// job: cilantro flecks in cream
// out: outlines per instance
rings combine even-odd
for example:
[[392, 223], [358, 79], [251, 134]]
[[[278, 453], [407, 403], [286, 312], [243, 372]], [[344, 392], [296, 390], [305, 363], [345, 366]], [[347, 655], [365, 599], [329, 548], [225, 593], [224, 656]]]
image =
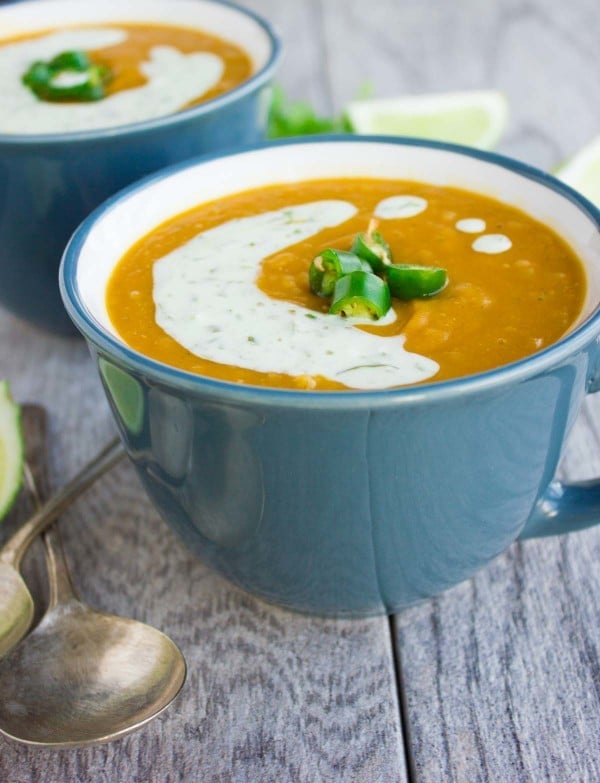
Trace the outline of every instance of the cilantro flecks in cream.
[[[326, 377], [356, 389], [377, 389], [422, 381], [434, 375], [439, 368], [435, 361], [405, 350], [403, 339], [391, 340], [357, 329], [355, 324], [370, 322], [321, 313], [266, 296], [255, 283], [262, 262], [266, 257], [332, 226], [345, 222], [357, 212], [354, 205], [345, 201], [319, 201], [229, 221], [200, 234], [155, 263], [153, 296], [156, 308], [156, 321], [163, 330], [192, 353], [218, 363], [244, 367], [255, 371]], [[391, 323], [397, 318], [393, 309], [378, 324]]]

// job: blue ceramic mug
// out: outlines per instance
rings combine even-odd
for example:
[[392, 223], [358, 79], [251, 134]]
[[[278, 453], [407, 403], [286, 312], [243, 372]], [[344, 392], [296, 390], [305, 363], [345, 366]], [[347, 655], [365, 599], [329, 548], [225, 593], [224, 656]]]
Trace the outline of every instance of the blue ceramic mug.
[[146, 174], [196, 155], [256, 142], [264, 137], [270, 80], [279, 61], [280, 43], [268, 24], [249, 11], [214, 0], [109, 0], [98, 3], [83, 3], [79, 0], [47, 0], [9, 4], [0, 8], [1, 39], [77, 25], [117, 24], [121, 22], [160, 22], [206, 30], [241, 46], [251, 57], [255, 74], [240, 86], [216, 98], [186, 110], [143, 122], [102, 129], [57, 134], [0, 134], [0, 304], [45, 329], [57, 333], [73, 333], [73, 327], [62, 306], [56, 279], [61, 256], [72, 232], [91, 211], [112, 194]]
[[[600, 325], [600, 212], [556, 179], [509, 159], [454, 146], [408, 140], [345, 137], [280, 143], [172, 168], [124, 191], [99, 208], [78, 230], [67, 249], [60, 274], [65, 307], [88, 342], [125, 444], [147, 492], [165, 519], [201, 558], [246, 590], [285, 606], [314, 613], [355, 616], [397, 611], [468, 578], [518, 538], [576, 530], [600, 520], [600, 483], [566, 487], [554, 479], [562, 447], [585, 395], [598, 389]], [[511, 203], [554, 227], [573, 247], [586, 266], [589, 288], [581, 319], [561, 341], [521, 361], [470, 377], [414, 387], [376, 391], [312, 392], [249, 387], [201, 377], [163, 365], [132, 350], [116, 335], [105, 310], [104, 289], [114, 265], [130, 246], [159, 223], [203, 201], [265, 184], [342, 176], [387, 177], [458, 186]]]

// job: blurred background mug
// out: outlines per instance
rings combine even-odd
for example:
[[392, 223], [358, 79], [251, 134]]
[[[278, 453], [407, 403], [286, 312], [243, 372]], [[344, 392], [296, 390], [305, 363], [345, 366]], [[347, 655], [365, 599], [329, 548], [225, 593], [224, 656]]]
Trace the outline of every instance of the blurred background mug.
[[0, 304], [43, 329], [60, 334], [75, 333], [59, 298], [57, 275], [61, 256], [72, 232], [93, 208], [124, 186], [155, 170], [195, 155], [259, 141], [264, 136], [271, 79], [279, 61], [280, 42], [268, 24], [250, 11], [213, 0], [104, 0], [99, 4], [83, 3], [78, 0], [45, 0], [10, 4], [0, 7], [0, 29], [3, 40], [50, 30], [63, 30], [75, 25], [115, 25], [122, 23], [161, 23], [201, 29], [240, 46], [250, 58], [254, 75], [238, 86], [206, 102], [178, 112], [134, 124], [64, 133], [38, 133], [30, 126], [25, 133], [0, 134]]

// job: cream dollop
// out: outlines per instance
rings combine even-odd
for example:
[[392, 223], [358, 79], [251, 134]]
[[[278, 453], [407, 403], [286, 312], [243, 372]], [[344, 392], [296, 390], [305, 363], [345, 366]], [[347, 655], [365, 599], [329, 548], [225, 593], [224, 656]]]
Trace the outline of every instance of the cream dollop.
[[414, 217], [422, 212], [427, 208], [428, 204], [427, 200], [421, 197], [410, 195], [396, 195], [382, 200], [377, 206], [374, 213], [375, 217], [383, 219], [402, 219]]
[[456, 222], [455, 227], [460, 231], [466, 233], [480, 233], [486, 230], [486, 223], [484, 220], [477, 218], [465, 218], [467, 219], [462, 219]]
[[509, 250], [512, 246], [512, 242], [506, 235], [500, 234], [484, 234], [476, 239], [472, 244], [472, 248], [477, 252], [488, 254], [498, 254]]

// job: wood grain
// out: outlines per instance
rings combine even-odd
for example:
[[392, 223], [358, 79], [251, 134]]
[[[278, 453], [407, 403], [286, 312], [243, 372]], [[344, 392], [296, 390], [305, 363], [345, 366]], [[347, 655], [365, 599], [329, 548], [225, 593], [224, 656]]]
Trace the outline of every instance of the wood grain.
[[[440, 782], [485, 781], [600, 781], [600, 603], [600, 529], [595, 529], [567, 536], [520, 543], [469, 582], [396, 618], [396, 630], [400, 651], [414, 781]], [[562, 467], [562, 476], [580, 479], [600, 475], [600, 397], [589, 399], [571, 437]]]
[[[562, 538], [518, 544], [470, 582], [395, 619], [411, 766], [411, 780], [432, 783], [436, 781], [600, 781], [600, 568], [600, 531], [594, 530]], [[600, 15], [595, 1], [579, 0], [570, 8], [558, 3], [506, 1], [484, 4], [469, 0], [447, 3], [380, 2], [371, 4], [367, 15], [361, 1], [323, 3], [325, 29], [328, 35], [331, 88], [339, 104], [351, 98], [362, 80], [373, 80], [380, 95], [495, 87], [504, 90], [510, 101], [513, 118], [500, 150], [546, 168], [554, 166], [600, 131], [598, 100], [591, 100], [600, 69], [600, 53], [594, 42], [600, 38]], [[572, 437], [564, 465], [567, 476], [600, 476], [600, 400], [590, 399]], [[353, 47], [333, 46], [335, 40], [352, 40]], [[354, 56], [368, 50], [369, 57]]]
[[511, 110], [511, 122], [499, 149], [546, 170], [555, 167], [600, 131], [597, 82], [600, 71], [600, 17], [596, 0], [576, 0], [569, 4], [539, 0], [499, 0], [483, 3], [478, 0], [424, 0], [420, 2], [381, 0], [365, 4], [364, 0], [321, 0], [328, 70], [327, 83], [338, 109], [355, 96], [362, 85], [371, 84], [377, 97], [478, 89], [500, 89], [507, 95]]
[[[399, 616], [396, 622], [413, 780], [418, 781], [595, 781], [600, 780], [600, 569], [600, 531], [594, 530], [562, 538], [519, 544], [468, 583]], [[383, 56], [369, 60], [379, 84], [384, 70], [394, 70], [398, 79], [385, 82], [381, 94], [494, 86], [504, 90], [511, 102], [512, 120], [501, 150], [543, 167], [554, 166], [600, 130], [598, 102], [590, 100], [600, 68], [600, 56], [593, 42], [600, 36], [600, 16], [595, 2], [577, 1], [572, 8], [545, 2], [503, 2], [483, 4], [462, 0], [452, 4], [377, 4], [377, 12], [369, 15], [367, 38], [383, 37]], [[573, 435], [563, 468], [567, 476], [600, 475], [600, 400], [590, 399]], [[335, 95], [350, 95], [353, 66], [347, 56], [336, 68]], [[405, 34], [403, 55], [399, 58], [392, 39], [399, 29]], [[434, 8], [437, 12], [431, 33], [419, 38]], [[355, 2], [352, 17], [356, 23], [359, 4]], [[349, 11], [345, 24], [352, 24]]]
[[[147, 502], [131, 467], [119, 466], [85, 495], [60, 525], [75, 584], [90, 605], [146, 621], [164, 630], [178, 642], [189, 664], [188, 682], [176, 703], [165, 714], [141, 731], [110, 745], [76, 751], [40, 751], [0, 740], [0, 780], [15, 783], [89, 783], [142, 783], [180, 781], [302, 781], [405, 781], [404, 754], [388, 620], [382, 618], [358, 622], [322, 620], [285, 612], [253, 599], [217, 577], [187, 552]], [[9, 377], [16, 400], [42, 402], [50, 410], [51, 472], [55, 485], [61, 483], [114, 434], [111, 418], [87, 350], [81, 341], [49, 337], [0, 311], [0, 377]], [[305, 94], [304, 84], [310, 85], [310, 97], [326, 105], [327, 97], [316, 74], [321, 65], [313, 29], [318, 28], [318, 4], [296, 4], [288, 19], [280, 3], [256, 3], [286, 24], [291, 51], [314, 62], [308, 72], [288, 57], [286, 68], [299, 94]], [[44, 582], [42, 561], [34, 560]]]
[[[281, 36], [284, 44], [284, 54], [281, 68], [277, 76], [277, 81], [283, 84], [289, 97], [294, 100], [310, 101], [319, 111], [328, 112], [332, 111], [333, 101], [329, 71], [329, 49], [330, 41], [326, 36], [323, 24], [323, 4], [321, 0], [302, 0], [302, 2], [288, 2], [280, 0], [243, 0], [239, 4], [257, 13], [267, 19]], [[340, 7], [340, 17], [344, 18], [346, 12]]]

